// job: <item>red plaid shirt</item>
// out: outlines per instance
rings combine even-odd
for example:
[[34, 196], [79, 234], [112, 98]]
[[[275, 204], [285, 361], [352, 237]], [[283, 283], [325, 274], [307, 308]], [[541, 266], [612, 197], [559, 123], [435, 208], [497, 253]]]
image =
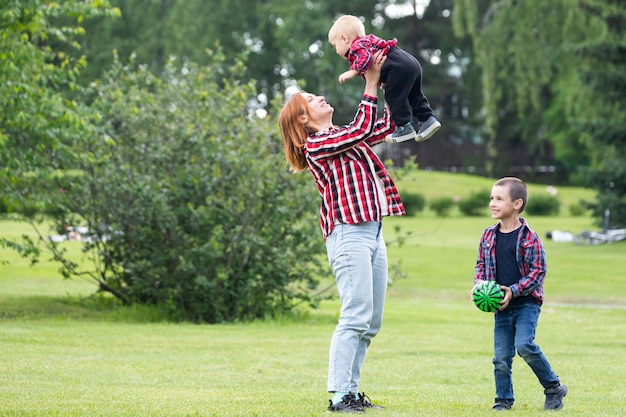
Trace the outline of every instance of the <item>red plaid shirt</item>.
[[371, 34], [370, 34], [363, 37], [355, 39], [352, 43], [346, 55], [347, 58], [350, 64], [350, 69], [358, 71], [362, 75], [372, 64], [373, 54], [382, 49], [385, 56], [391, 48], [397, 46], [397, 40], [395, 39], [388, 41]]
[[[320, 208], [320, 223], [325, 240], [337, 223], [352, 224], [374, 221], [381, 221], [384, 214], [393, 215], [405, 215], [405, 210], [396, 186], [382, 163], [370, 147], [382, 142], [394, 127], [386, 108], [383, 118], [376, 120], [377, 108], [377, 97], [364, 95], [353, 121], [347, 125], [317, 132], [308, 137], [305, 147], [305, 155], [322, 200]], [[379, 195], [376, 178], [381, 179], [384, 196]], [[386, 198], [388, 212], [384, 213], [379, 198]]]
[[[514, 298], [521, 295], [532, 295], [541, 303], [544, 298], [544, 291], [543, 286], [547, 269], [545, 253], [541, 240], [524, 219], [520, 218], [522, 225], [517, 238], [516, 257], [519, 270], [522, 277], [518, 283], [510, 286]], [[478, 257], [475, 268], [475, 283], [479, 280], [496, 280], [496, 254], [495, 240], [499, 223], [484, 230], [480, 241]]]

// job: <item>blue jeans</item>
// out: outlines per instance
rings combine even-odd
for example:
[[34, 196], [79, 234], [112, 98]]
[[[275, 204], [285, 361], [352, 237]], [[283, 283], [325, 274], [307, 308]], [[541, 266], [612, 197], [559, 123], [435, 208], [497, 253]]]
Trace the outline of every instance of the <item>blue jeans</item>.
[[331, 392], [358, 392], [358, 388], [362, 365], [372, 338], [378, 333], [382, 325], [383, 311], [388, 278], [388, 266], [386, 246], [382, 236], [382, 222], [368, 222], [354, 225], [344, 224], [336, 225], [326, 240], [326, 244], [329, 262], [334, 274], [341, 303], [341, 309], [339, 319], [331, 340], [327, 390]]
[[494, 356], [493, 360], [496, 390], [496, 401], [504, 401], [510, 404], [514, 403], [514, 396], [512, 380], [512, 364], [516, 351], [521, 356], [534, 372], [543, 387], [547, 388], [560, 382], [540, 348], [534, 341], [541, 308], [539, 304], [528, 303], [518, 306], [513, 306], [495, 314], [494, 335]]

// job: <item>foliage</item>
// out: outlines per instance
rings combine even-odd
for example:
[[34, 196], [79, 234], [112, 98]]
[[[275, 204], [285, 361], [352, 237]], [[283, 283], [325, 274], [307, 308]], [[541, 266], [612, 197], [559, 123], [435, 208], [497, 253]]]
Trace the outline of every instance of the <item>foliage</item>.
[[621, 0], [586, 0], [580, 2], [579, 8], [594, 26], [599, 26], [602, 30], [594, 36], [579, 40], [572, 48], [577, 62], [576, 73], [577, 89], [570, 95], [569, 119], [574, 127], [580, 130], [584, 141], [590, 150], [592, 162], [584, 174], [586, 185], [597, 189], [597, 203], [592, 209], [598, 223], [605, 226], [605, 209], [610, 211], [610, 226], [621, 228], [626, 227], [626, 62], [626, 11]]
[[442, 196], [437, 198], [430, 201], [429, 204], [430, 209], [434, 211], [438, 217], [447, 217], [454, 206], [455, 202], [453, 198], [448, 196]]
[[65, 224], [86, 225], [90, 231], [84, 251], [91, 254], [95, 271], [85, 271], [64, 257], [56, 244], [49, 243], [67, 276], [86, 274], [98, 283], [102, 290], [110, 292], [126, 303], [141, 303], [157, 305], [168, 311], [172, 318], [204, 322], [244, 320], [276, 314], [291, 308], [295, 299], [308, 299], [308, 288], [314, 285], [320, 240], [315, 211], [316, 192], [302, 180], [277, 167], [285, 166], [274, 124], [269, 118], [260, 119], [247, 108], [247, 100], [254, 95], [253, 85], [237, 83], [244, 66], [226, 67], [222, 53], [215, 52], [213, 65], [202, 67], [170, 61], [159, 79], [144, 66], [125, 66], [118, 62], [102, 81], [93, 84], [87, 92], [96, 132], [82, 141], [81, 158], [75, 165], [78, 175], [67, 172], [59, 174], [57, 200], [59, 210], [52, 219], [58, 229]]
[[483, 214], [485, 210], [489, 203], [490, 197], [490, 190], [481, 190], [472, 192], [466, 197], [460, 199], [458, 203], [459, 210], [465, 215], [470, 216], [479, 216]]
[[[76, 37], [85, 32], [81, 24], [89, 18], [120, 15], [105, 2], [11, 2], [3, 9], [1, 78], [0, 157], [3, 163], [0, 181], [8, 207], [37, 229], [38, 238], [26, 235], [22, 241], [2, 237], [0, 245], [12, 248], [35, 263], [40, 259], [42, 246], [52, 252], [64, 277], [84, 277], [125, 303], [156, 305], [175, 319], [209, 322], [244, 320], [282, 313], [300, 300], [310, 301], [309, 288], [315, 284], [321, 241], [315, 211], [317, 193], [304, 176], [292, 176], [285, 170], [275, 123], [254, 113], [255, 85], [243, 81], [246, 67], [239, 59], [227, 65], [222, 51], [208, 51], [206, 67], [172, 60], [163, 67], [159, 76], [132, 60], [125, 66], [118, 61], [102, 80], [94, 81], [84, 90], [76, 80], [85, 63]], [[87, 228], [81, 236], [87, 262], [80, 262], [69, 256], [64, 245], [48, 239], [49, 233], [65, 235], [71, 226]]]
[[[475, 54], [483, 72], [484, 110], [492, 150], [490, 163], [499, 164], [501, 168], [508, 171], [515, 160], [510, 146], [525, 142], [538, 151], [540, 159], [567, 171], [570, 180], [597, 189], [599, 203], [594, 212], [599, 223], [603, 221], [602, 212], [607, 204], [613, 204], [615, 225], [626, 225], [626, 216], [620, 202], [626, 193], [626, 177], [620, 169], [626, 160], [625, 142], [626, 98], [626, 11], [621, 0], [561, 0], [546, 2], [527, 0], [472, 1], [455, 0], [453, 22], [457, 34], [472, 39]], [[605, 188], [612, 181], [615, 185], [612, 202], [603, 201]], [[500, 148], [500, 143], [509, 143], [508, 148]], [[549, 157], [552, 152], [556, 160]]]
[[[118, 9], [110, 7], [108, 1], [73, 1], [47, 2], [40, 0], [20, 1], [10, 0], [4, 1], [1, 11], [2, 21], [0, 31], [0, 191], [8, 211], [34, 212], [44, 210], [49, 201], [45, 191], [56, 171], [71, 165], [75, 156], [73, 145], [89, 128], [86, 120], [82, 118], [76, 102], [59, 93], [61, 89], [78, 91], [77, 77], [86, 64], [77, 39], [84, 34], [84, 22], [89, 18], [120, 15]], [[13, 248], [26, 256], [38, 256], [38, 251], [28, 239], [24, 245], [0, 237], [0, 245]], [[78, 51], [74, 57], [62, 51], [73, 50]]]
[[426, 205], [426, 199], [424, 195], [420, 193], [410, 192], [402, 192], [401, 196], [405, 209], [407, 216], [413, 216], [424, 210]]
[[[397, 38], [401, 47], [419, 58], [423, 69], [423, 89], [432, 107], [444, 122], [444, 128], [438, 134], [439, 141], [430, 144], [429, 158], [436, 158], [439, 165], [461, 165], [470, 154], [458, 146], [459, 142], [472, 149], [480, 146], [481, 117], [480, 112], [480, 84], [476, 82], [477, 68], [471, 57], [471, 42], [455, 38], [451, 28], [452, 0], [431, 0], [422, 14], [393, 0], [362, 0], [357, 2], [348, 0], [295, 2], [290, 0], [259, 1], [239, 0], [111, 0], [121, 11], [121, 19], [95, 19], [88, 24], [84, 47], [90, 63], [80, 78], [86, 83], [97, 78], [109, 67], [113, 59], [112, 49], [117, 50], [121, 60], [136, 54], [136, 61], [148, 65], [156, 75], [162, 70], [168, 56], [174, 55], [180, 59], [206, 65], [208, 61], [205, 50], [222, 47], [228, 62], [232, 64], [244, 54], [250, 70], [243, 75], [243, 81], [257, 80], [258, 105], [266, 108], [273, 98], [299, 87], [324, 96], [335, 109], [334, 122], [340, 126], [350, 121], [363, 91], [361, 78], [342, 84], [337, 83], [337, 76], [346, 69], [347, 61], [338, 56], [327, 40], [327, 33], [334, 19], [343, 14], [353, 14], [361, 17], [368, 31], [385, 38]], [[399, 166], [405, 158], [417, 154], [418, 144], [396, 148], [392, 157]]]
[[584, 216], [587, 210], [584, 203], [582, 202], [578, 202], [580, 203], [574, 203], [569, 205], [569, 214], [574, 217], [577, 217]]
[[547, 194], [539, 194], [537, 195], [533, 195], [532, 198], [529, 198], [525, 211], [530, 215], [545, 216], [551, 216], [558, 215], [560, 210], [560, 201], [558, 197]]
[[[2, 183], [10, 205], [38, 229], [41, 244], [51, 250], [65, 277], [87, 277], [95, 282], [99, 290], [109, 292], [124, 302], [154, 304], [169, 312], [174, 319], [214, 322], [259, 317], [290, 309], [294, 299], [308, 299], [308, 286], [313, 285], [320, 242], [312, 201], [317, 194], [300, 179], [275, 167], [283, 166], [274, 125], [269, 119], [262, 120], [249, 113], [248, 101], [254, 94], [253, 85], [237, 83], [244, 67], [240, 61], [229, 69], [220, 53], [212, 54], [213, 66], [169, 65], [160, 79], [142, 66], [115, 66], [103, 81], [95, 82], [85, 94], [76, 88], [74, 101], [66, 100], [60, 92], [61, 86], [77, 87], [73, 80], [84, 62], [65, 57], [47, 44], [48, 39], [74, 44], [70, 35], [82, 33], [80, 27], [56, 27], [48, 18], [74, 17], [80, 22], [84, 15], [114, 14], [114, 10], [100, 11], [85, 4], [68, 2], [27, 9], [18, 4], [3, 13], [12, 20], [3, 29], [3, 78], [2, 158], [4, 162]], [[47, 239], [49, 222], [53, 233], [64, 233], [68, 225], [87, 227], [84, 251], [92, 262], [86, 266], [66, 257], [65, 248]], [[3, 238], [2, 243], [37, 262], [40, 254], [37, 242], [28, 236], [20, 243]]]
[[[77, 89], [77, 76], [86, 63], [84, 56], [73, 57], [59, 50], [56, 46], [63, 45], [68, 49], [81, 49], [76, 39], [85, 32], [81, 24], [85, 19], [97, 16], [113, 16], [119, 13], [118, 9], [110, 8], [107, 1], [71, 1], [49, 2], [38, 0], [23, 1], [9, 0], [4, 2], [1, 10], [0, 41], [0, 152], [0, 187], [7, 182], [15, 181], [24, 174], [48, 176], [51, 170], [63, 165], [64, 161], [72, 154], [71, 143], [80, 137], [84, 123], [76, 113], [76, 104], [57, 93], [60, 88]], [[56, 24], [62, 17], [71, 22], [65, 25]]]

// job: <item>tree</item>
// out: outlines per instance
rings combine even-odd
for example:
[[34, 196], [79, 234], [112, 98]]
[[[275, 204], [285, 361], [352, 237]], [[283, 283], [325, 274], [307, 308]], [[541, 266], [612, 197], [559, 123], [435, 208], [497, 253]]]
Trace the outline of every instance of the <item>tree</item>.
[[[76, 78], [86, 63], [84, 56], [73, 57], [56, 49], [51, 45], [63, 45], [67, 48], [80, 49], [77, 38], [85, 32], [81, 25], [85, 19], [94, 16], [116, 16], [120, 11], [109, 7], [108, 2], [102, 0], [95, 5], [90, 1], [45, 2], [40, 0], [21, 1], [10, 0], [3, 2], [0, 30], [0, 129], [0, 175], [3, 180], [15, 181], [26, 173], [36, 175], [42, 164], [52, 169], [56, 169], [63, 164], [61, 155], [69, 156], [69, 145], [79, 138], [83, 122], [75, 111], [76, 104], [57, 92], [60, 88], [77, 89]], [[70, 24], [58, 26], [52, 22], [65, 18]]]
[[[457, 33], [471, 36], [483, 73], [483, 80], [485, 113], [494, 148], [497, 141], [524, 141], [536, 148], [545, 147], [547, 153], [553, 149], [559, 164], [571, 173], [569, 180], [598, 188], [598, 201], [595, 210], [599, 223], [603, 223], [604, 209], [611, 206], [615, 225], [626, 225], [624, 219], [624, 143], [626, 136], [624, 93], [626, 84], [624, 51], [626, 43], [624, 32], [625, 14], [621, 1], [601, 0], [536, 2], [527, 0], [475, 2], [464, 0], [455, 0], [455, 26]], [[498, 152], [498, 159], [507, 161], [506, 154]]]
[[[491, 175], [513, 174], [512, 166], [526, 165], [531, 166], [554, 164], [553, 145], [549, 140], [546, 114], [559, 90], [554, 89], [560, 78], [571, 69], [570, 56], [566, 48], [567, 38], [562, 23], [571, 12], [566, 1], [537, 2], [528, 0], [514, 1], [509, 0], [483, 1], [454, 0], [454, 29], [459, 36], [469, 36], [472, 40], [475, 57], [482, 70], [482, 79], [484, 114], [490, 152]], [[579, 35], [585, 30], [578, 28]]]
[[[575, 84], [577, 88], [571, 90], [568, 111], [570, 123], [581, 132], [584, 142], [588, 146], [592, 160], [589, 168], [585, 170], [586, 184], [597, 190], [597, 202], [594, 206], [594, 212], [600, 225], [626, 228], [626, 11], [622, 1], [612, 0], [585, 0], [578, 2], [578, 11], [581, 15], [581, 20], [602, 29], [586, 39], [578, 39], [572, 48], [577, 61]], [[610, 223], [605, 218], [605, 210], [610, 210]]]

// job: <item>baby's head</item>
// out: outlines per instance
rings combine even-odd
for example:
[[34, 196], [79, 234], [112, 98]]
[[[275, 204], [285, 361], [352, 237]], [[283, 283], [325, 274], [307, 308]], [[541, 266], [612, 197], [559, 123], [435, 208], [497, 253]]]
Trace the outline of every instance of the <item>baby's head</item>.
[[331, 45], [335, 45], [342, 36], [345, 36], [350, 43], [355, 39], [366, 36], [365, 27], [362, 21], [358, 17], [351, 15], [343, 15], [336, 20], [328, 32], [328, 40]]

